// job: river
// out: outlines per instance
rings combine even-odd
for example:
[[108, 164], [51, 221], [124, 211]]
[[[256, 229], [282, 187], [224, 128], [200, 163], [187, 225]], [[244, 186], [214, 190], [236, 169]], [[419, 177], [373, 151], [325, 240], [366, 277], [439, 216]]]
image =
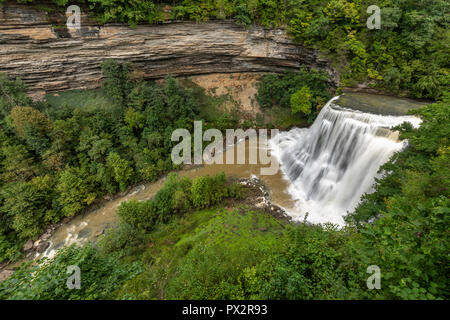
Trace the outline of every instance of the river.
[[[294, 128], [287, 132], [282, 132], [270, 143], [274, 156], [271, 160], [280, 164], [281, 169], [275, 175], [260, 175], [260, 168], [269, 166], [258, 164], [248, 164], [248, 153], [252, 148], [252, 138], [228, 147], [223, 153], [224, 159], [230, 150], [245, 142], [246, 150], [246, 164], [205, 164], [200, 167], [178, 171], [180, 176], [192, 178], [205, 175], [213, 175], [223, 171], [230, 177], [239, 178], [248, 178], [253, 175], [259, 178], [269, 190], [271, 202], [281, 207], [296, 221], [306, 219], [313, 223], [331, 222], [342, 226], [344, 222], [343, 217], [357, 205], [362, 194], [370, 192], [379, 167], [390, 158], [393, 153], [402, 149], [406, 144], [397, 140], [397, 135], [388, 129], [405, 121], [410, 121], [416, 126], [420, 124], [420, 119], [404, 115], [408, 108], [419, 107], [424, 104], [404, 99], [370, 95], [370, 100], [367, 95], [349, 94], [344, 99], [336, 97], [329, 101], [310, 128], [302, 129]], [[155, 182], [137, 186], [126, 195], [107, 202], [98, 208], [76, 217], [56, 230], [49, 240], [50, 245], [43, 254], [36, 254], [35, 258], [52, 257], [59, 248], [75, 243], [82, 244], [94, 240], [108, 228], [113, 226], [117, 221], [116, 210], [120, 203], [131, 199], [142, 200], [151, 199], [164, 183], [166, 178], [162, 178]], [[398, 107], [394, 116], [392, 112], [392, 105], [402, 106], [401, 111]], [[376, 109], [378, 115], [367, 113]], [[359, 104], [362, 108], [356, 111]]]
[[[35, 258], [47, 257], [52, 258], [59, 248], [70, 245], [74, 243], [83, 244], [89, 241], [94, 241], [106, 229], [113, 226], [117, 221], [116, 209], [121, 202], [133, 199], [140, 201], [151, 199], [164, 184], [166, 176], [152, 183], [144, 184], [138, 186], [132, 189], [127, 195], [110, 200], [100, 207], [81, 215], [75, 216], [72, 220], [56, 229], [54, 233], [49, 239], [50, 245], [43, 254], [36, 253]], [[257, 176], [270, 191], [271, 202], [281, 207], [288, 212], [295, 209], [295, 204], [287, 190], [289, 185], [288, 181], [280, 170], [274, 175], [260, 175], [260, 169], [269, 165], [261, 165], [258, 158], [257, 164], [248, 164], [248, 156], [249, 150], [252, 150], [252, 143], [255, 138], [249, 140], [241, 141], [233, 146], [236, 160], [238, 145], [245, 143], [247, 164], [205, 164], [199, 167], [181, 170], [178, 172], [179, 176], [194, 178], [198, 176], [213, 175], [224, 171], [227, 176], [235, 178], [248, 178], [252, 176]], [[231, 146], [223, 152], [224, 162]], [[271, 160], [277, 163], [276, 157]]]

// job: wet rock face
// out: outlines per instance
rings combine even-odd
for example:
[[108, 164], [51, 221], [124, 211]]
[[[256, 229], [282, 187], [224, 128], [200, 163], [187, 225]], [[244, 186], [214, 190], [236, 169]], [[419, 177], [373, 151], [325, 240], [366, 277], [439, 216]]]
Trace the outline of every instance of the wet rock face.
[[112, 25], [98, 26], [86, 15], [82, 16], [81, 30], [71, 32], [65, 28], [65, 18], [62, 14], [48, 13], [24, 6], [5, 4], [0, 9], [0, 72], [8, 72], [11, 77], [21, 77], [29, 87], [30, 93], [37, 95], [59, 90], [95, 88], [99, 86], [101, 77], [100, 63], [108, 58], [131, 62], [141, 76], [148, 79], [165, 77], [168, 73], [175, 76], [201, 74], [238, 72], [276, 72], [291, 69], [298, 69], [301, 65], [328, 70], [335, 82], [337, 77], [325, 60], [319, 58], [316, 51], [295, 45], [283, 29], [266, 29], [257, 25], [247, 29], [230, 21], [213, 21], [206, 23], [182, 22], [173, 22], [160, 25], [144, 25], [133, 28], [123, 25]]
[[[269, 192], [267, 188], [258, 177], [252, 176], [253, 177], [239, 179], [237, 182], [247, 188], [251, 189], [258, 192], [250, 192], [246, 194], [246, 201], [247, 201], [256, 208], [261, 209], [270, 214], [274, 217], [278, 219], [282, 220], [286, 222], [292, 222], [291, 218], [284, 209], [276, 205], [271, 202]], [[264, 228], [260, 231], [267, 231]]]

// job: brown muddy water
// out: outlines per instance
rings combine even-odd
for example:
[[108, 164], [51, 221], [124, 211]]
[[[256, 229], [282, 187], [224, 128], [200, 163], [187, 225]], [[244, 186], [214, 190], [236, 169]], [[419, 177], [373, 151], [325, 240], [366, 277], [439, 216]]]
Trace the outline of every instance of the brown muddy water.
[[[59, 227], [49, 239], [50, 245], [45, 252], [41, 254], [37, 253], [34, 258], [53, 257], [58, 249], [73, 244], [84, 244], [89, 241], [95, 241], [100, 234], [106, 229], [115, 225], [118, 219], [116, 211], [121, 202], [133, 199], [140, 201], [151, 199], [164, 184], [166, 177], [164, 177], [155, 182], [137, 186], [126, 195], [109, 201], [98, 208], [84, 214], [76, 216], [66, 224]], [[249, 150], [255, 151], [251, 141], [257, 138], [251, 138], [250, 140], [242, 141], [231, 147], [228, 147], [223, 153], [215, 155], [216, 157], [223, 156], [223, 160], [224, 164], [205, 164], [199, 167], [189, 169], [185, 169], [178, 172], [179, 176], [193, 178], [199, 176], [214, 175], [223, 171], [227, 176], [235, 178], [249, 178], [253, 175], [259, 178], [263, 183], [269, 189], [271, 202], [281, 207], [287, 211], [294, 209], [294, 202], [287, 191], [288, 183], [283, 176], [280, 169], [275, 175], [261, 175], [259, 170], [263, 167], [269, 167], [269, 165], [260, 165], [258, 156], [258, 164], [249, 164]], [[226, 154], [234, 147], [235, 163], [237, 163], [237, 147], [245, 142], [246, 160], [245, 164], [226, 164]], [[272, 156], [272, 162], [278, 164], [276, 158]], [[266, 153], [266, 147], [261, 145], [261, 149]], [[257, 151], [260, 151], [257, 145]]]

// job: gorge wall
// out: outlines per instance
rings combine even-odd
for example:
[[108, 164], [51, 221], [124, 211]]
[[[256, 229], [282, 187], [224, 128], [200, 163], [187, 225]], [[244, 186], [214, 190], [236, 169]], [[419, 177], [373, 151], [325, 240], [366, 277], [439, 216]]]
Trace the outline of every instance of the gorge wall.
[[99, 64], [108, 57], [132, 63], [139, 75], [147, 79], [163, 77], [168, 74], [179, 76], [218, 73], [255, 72], [277, 72], [290, 69], [297, 69], [302, 65], [327, 70], [335, 83], [338, 77], [326, 60], [320, 58], [315, 50], [304, 48], [294, 43], [283, 29], [269, 29], [258, 26], [246, 27], [237, 25], [230, 21], [213, 21], [206, 23], [182, 22], [173, 22], [156, 25], [141, 25], [134, 28], [117, 24], [99, 25], [87, 15], [82, 15], [81, 30], [70, 33], [65, 26], [66, 18], [63, 13], [39, 10], [33, 7], [5, 3], [0, 8], [0, 72], [7, 72], [11, 78], [20, 77], [28, 86], [31, 95], [38, 98], [46, 93], [70, 89], [85, 89], [98, 87], [102, 76]]

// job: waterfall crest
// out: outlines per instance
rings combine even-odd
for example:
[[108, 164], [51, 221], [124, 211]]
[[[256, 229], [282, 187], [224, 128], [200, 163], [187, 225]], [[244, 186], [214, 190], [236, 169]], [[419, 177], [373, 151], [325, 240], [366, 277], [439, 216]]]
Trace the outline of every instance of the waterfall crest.
[[346, 214], [354, 210], [363, 194], [372, 191], [374, 181], [380, 166], [389, 160], [394, 153], [404, 148], [406, 142], [398, 141], [398, 133], [389, 129], [406, 121], [416, 127], [420, 125], [421, 119], [411, 116], [389, 116], [377, 115], [340, 107], [334, 102], [340, 97], [335, 97], [326, 104], [311, 127], [306, 129], [295, 128], [287, 132], [283, 132], [274, 137], [271, 141], [272, 154], [279, 160], [285, 178], [289, 180], [290, 184], [288, 191], [297, 203], [298, 212], [292, 213], [294, 220], [303, 220], [308, 212], [307, 221], [313, 223], [323, 223], [330, 222], [341, 226], [345, 224], [343, 219]]

